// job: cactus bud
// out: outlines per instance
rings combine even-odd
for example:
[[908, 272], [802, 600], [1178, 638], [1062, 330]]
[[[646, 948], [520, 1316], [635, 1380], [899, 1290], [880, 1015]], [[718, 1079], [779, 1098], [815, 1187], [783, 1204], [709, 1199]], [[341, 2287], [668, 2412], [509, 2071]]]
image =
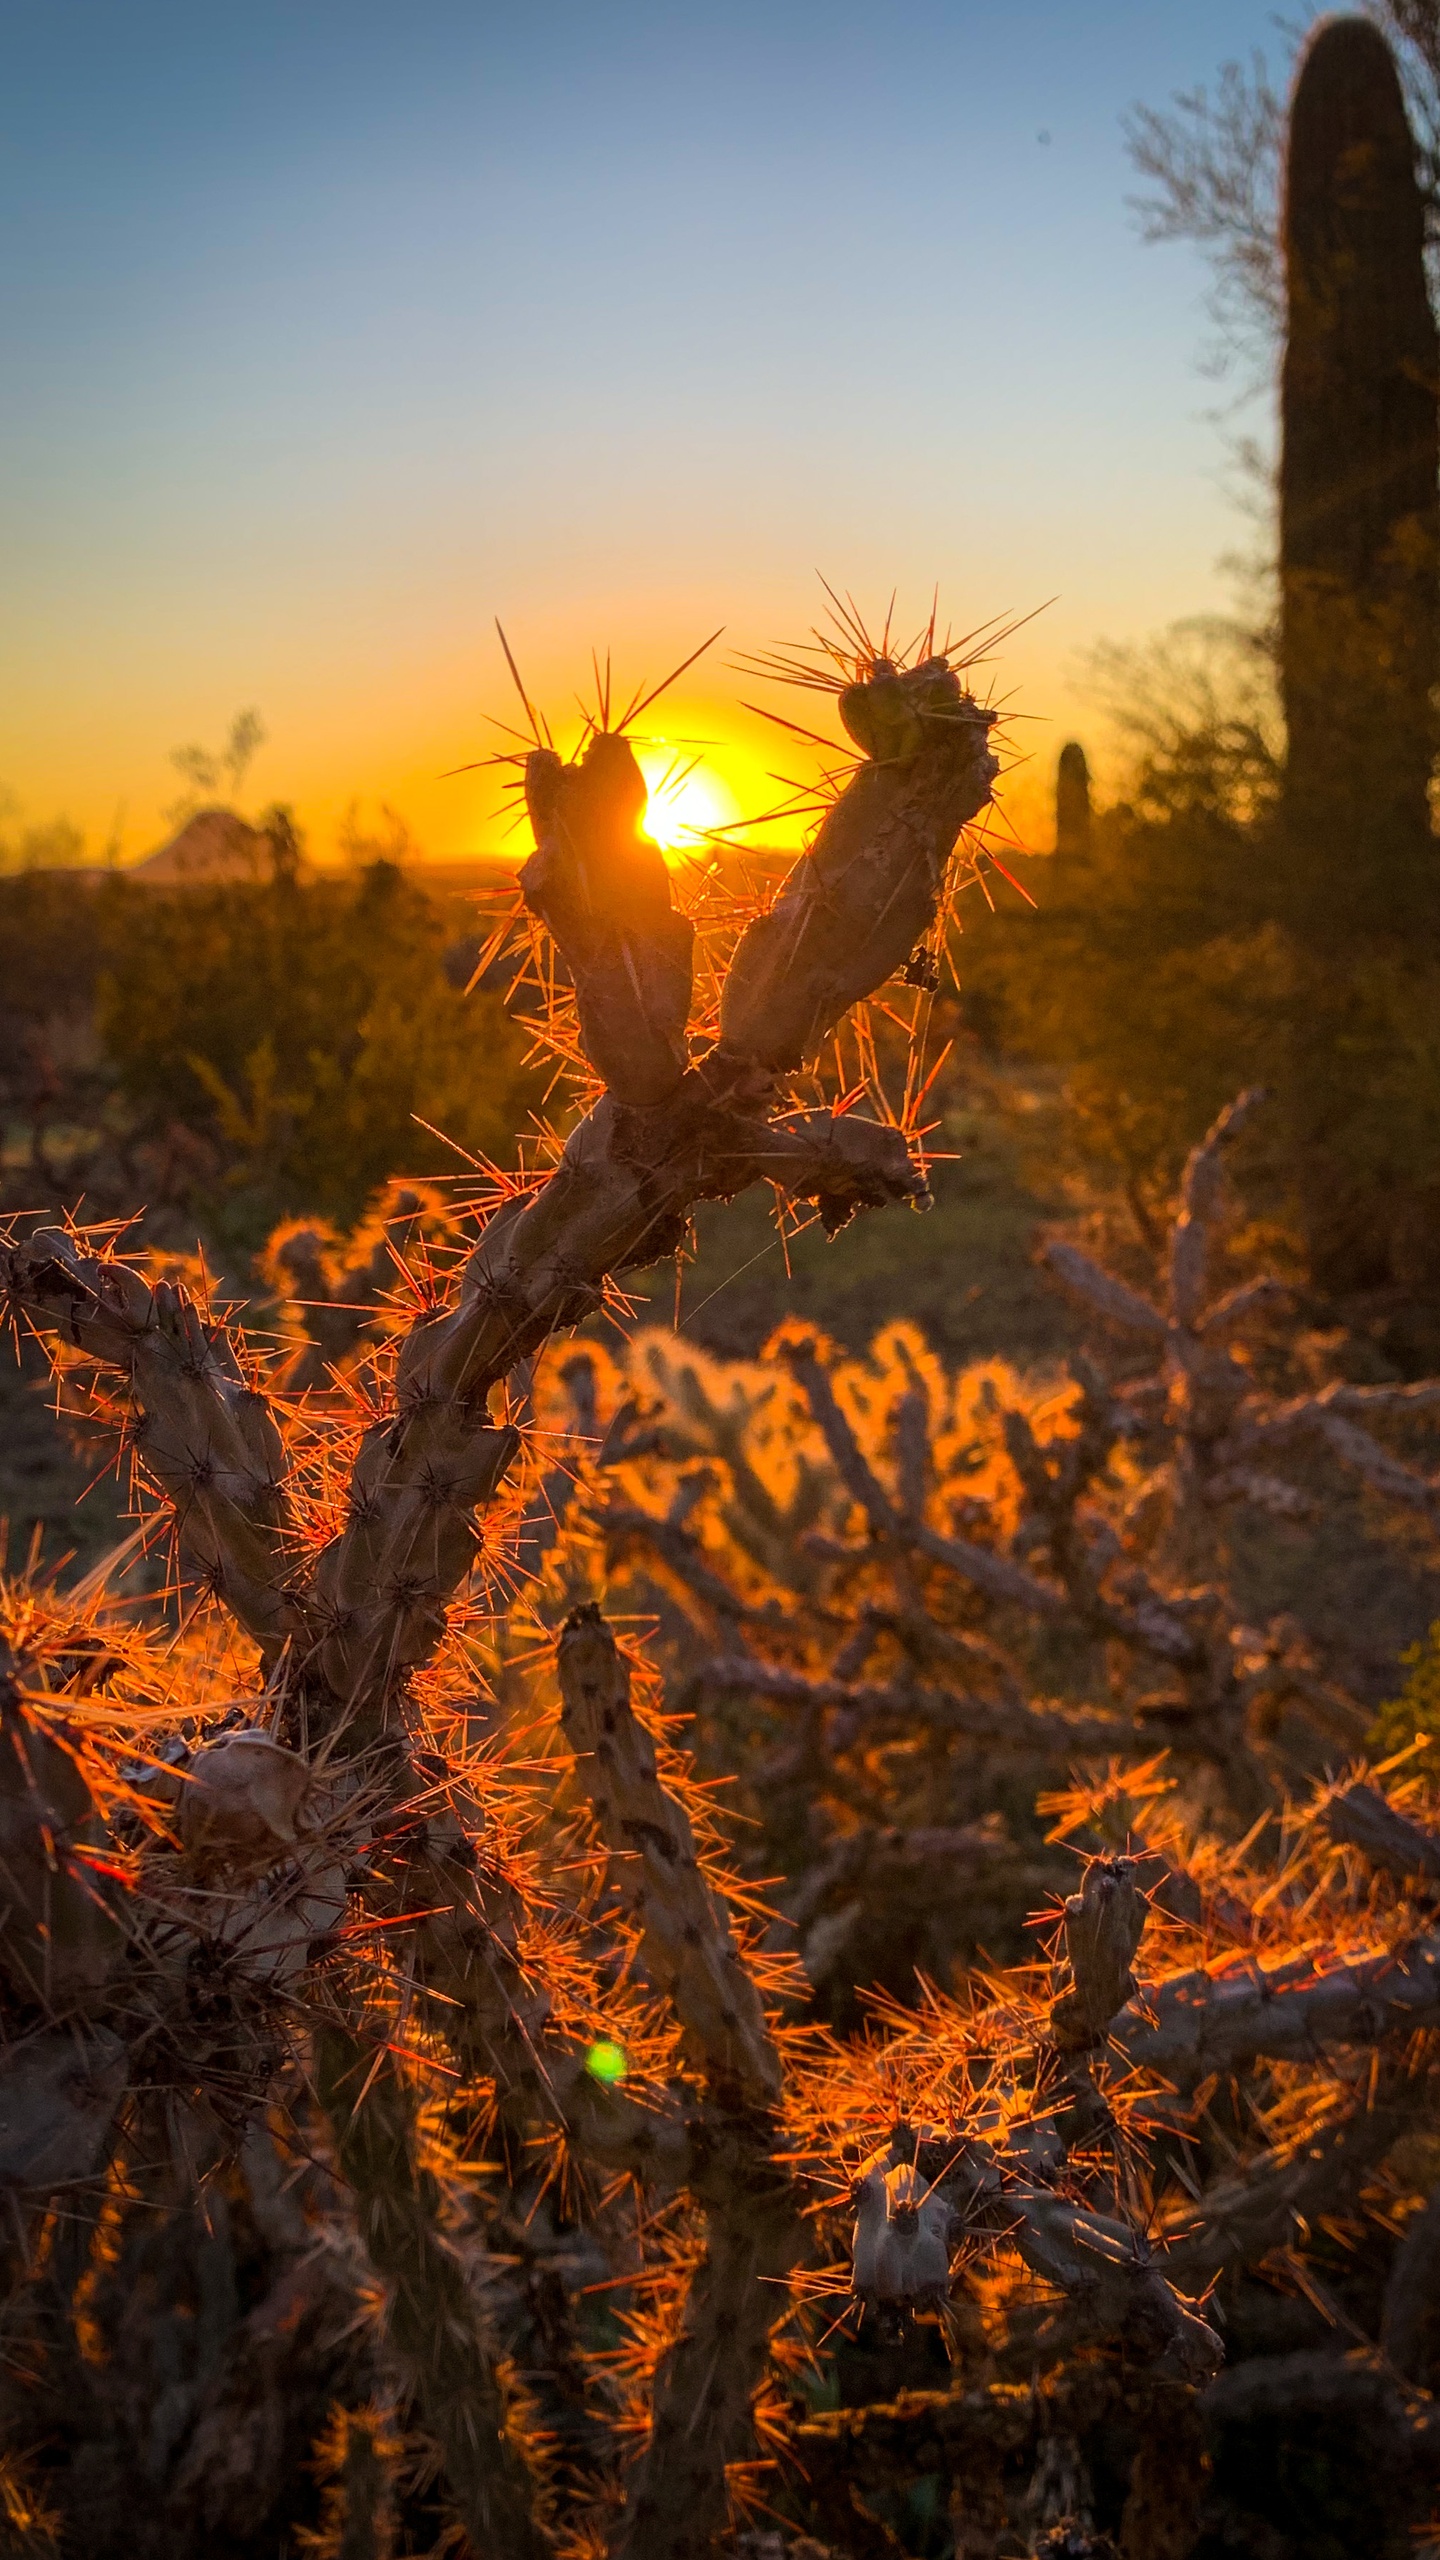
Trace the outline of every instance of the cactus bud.
[[1133, 1881], [1133, 1862], [1123, 1858], [1096, 1858], [1087, 1869], [1079, 1894], [1069, 1897], [1064, 1906], [1064, 1931], [1073, 1987], [1053, 2004], [1050, 2019], [1051, 2036], [1061, 2051], [1079, 2052], [1102, 2041], [1114, 2017], [1135, 1994], [1136, 1984], [1130, 1968], [1144, 1929], [1149, 1907]]

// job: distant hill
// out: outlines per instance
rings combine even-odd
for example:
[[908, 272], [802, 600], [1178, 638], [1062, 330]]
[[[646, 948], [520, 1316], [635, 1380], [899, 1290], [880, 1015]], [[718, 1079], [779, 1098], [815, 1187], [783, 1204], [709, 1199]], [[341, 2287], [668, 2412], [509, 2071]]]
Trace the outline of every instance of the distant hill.
[[[217, 805], [197, 812], [165, 843], [125, 870], [125, 877], [146, 886], [205, 885], [267, 879], [271, 869], [269, 837], [231, 810]], [[433, 861], [415, 853], [400, 866], [430, 894], [470, 899], [513, 887], [517, 866], [489, 856]], [[319, 864], [319, 876], [334, 876], [334, 866]], [[304, 865], [307, 876], [315, 876], [316, 866]]]
[[270, 839], [227, 808], [215, 807], [196, 812], [169, 840], [129, 869], [127, 876], [146, 885], [206, 884], [264, 878], [269, 870]]

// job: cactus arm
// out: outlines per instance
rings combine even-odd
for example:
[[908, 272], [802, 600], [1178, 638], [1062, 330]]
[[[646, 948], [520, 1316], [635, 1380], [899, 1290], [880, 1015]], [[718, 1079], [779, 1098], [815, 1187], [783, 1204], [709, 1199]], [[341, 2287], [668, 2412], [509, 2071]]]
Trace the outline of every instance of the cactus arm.
[[395, 1420], [367, 1432], [351, 1475], [347, 1527], [317, 1561], [310, 1610], [319, 1637], [313, 1660], [333, 1698], [361, 1706], [354, 1741], [367, 1739], [373, 1726], [362, 1707], [384, 1699], [409, 1670], [431, 1657], [443, 1635], [447, 1602], [473, 1566], [479, 1542], [475, 1513], [493, 1497], [520, 1443], [514, 1428], [493, 1428], [466, 1404], [414, 1397]]
[[1192, 2383], [1210, 2381], [1224, 2360], [1220, 2338], [1173, 2286], [1141, 2236], [1119, 2221], [1096, 2215], [1045, 2188], [1017, 2183], [1005, 2191], [999, 2208], [1017, 2250], [1031, 2271], [1066, 2295], [1092, 2335], [1118, 2338], [1137, 2354], [1154, 2359], [1156, 2372]]
[[786, 2177], [746, 2145], [731, 2159], [713, 2162], [692, 2189], [706, 2214], [706, 2253], [691, 2285], [682, 2332], [657, 2381], [652, 2432], [634, 2478], [616, 2547], [630, 2559], [707, 2560], [726, 2521], [726, 2463], [743, 2456], [751, 2433], [751, 2402], [768, 2363], [771, 2329], [787, 2304], [786, 2282], [798, 2245], [798, 2224]]
[[248, 1384], [222, 1329], [207, 1324], [184, 1290], [163, 1282], [152, 1287], [140, 1274], [110, 1255], [95, 1255], [62, 1229], [41, 1229], [25, 1239], [0, 1239], [0, 1291], [10, 1312], [87, 1354], [127, 1380], [133, 1407], [130, 1444], [169, 1502], [185, 1562], [270, 1655], [304, 1624], [288, 1540], [290, 1525], [283, 1440], [264, 1395]]
[[648, 1973], [670, 1999], [680, 2022], [685, 2059], [705, 2077], [714, 2095], [744, 2108], [772, 2108], [780, 2096], [781, 2069], [755, 1987], [734, 1944], [725, 1908], [703, 1878], [688, 1814], [658, 1778], [653, 1744], [632, 1710], [629, 1669], [598, 1609], [592, 1604], [573, 1613], [561, 1638], [558, 1659], [563, 1725], [607, 1846], [616, 1860], [619, 1893], [643, 1923], [642, 1954]]
[[933, 923], [959, 829], [986, 806], [997, 768], [987, 742], [994, 717], [965, 696], [953, 671], [936, 659], [900, 677], [881, 674], [841, 698], [842, 718], [869, 752], [823, 820], [812, 844], [796, 863], [770, 913], [753, 921], [740, 941], [722, 998], [721, 1035], [725, 1048], [783, 1074], [811, 1060], [842, 1014], [900, 968]]
[[1048, 1712], [1021, 1701], [989, 1700], [932, 1686], [852, 1682], [811, 1676], [735, 1648], [700, 1664], [692, 1675], [698, 1686], [711, 1693], [747, 1693], [840, 1719], [847, 1744], [866, 1728], [922, 1721], [935, 1729], [1020, 1749], [1055, 1754], [1104, 1754], [1134, 1743], [1134, 1728], [1121, 1717]]
[[514, 1948], [515, 1912], [508, 1897], [478, 1876], [473, 1850], [459, 1836], [437, 1839], [442, 1826], [433, 1818], [425, 1824], [429, 1844], [389, 1870], [377, 1865], [366, 1896], [376, 1913], [420, 1912], [407, 1933], [413, 1969], [429, 2022], [449, 2045], [464, 2074], [493, 2080], [500, 2113], [519, 2135], [545, 2124], [557, 2128], [593, 2162], [612, 2173], [627, 2171], [670, 2191], [685, 2185], [695, 2164], [691, 2130], [677, 2106], [648, 2102], [597, 2081], [588, 2068], [586, 2051], [553, 2029], [545, 1994], [526, 1980]]
[[1148, 1915], [1148, 1905], [1134, 1882], [1132, 1860], [1102, 1857], [1090, 1861], [1079, 1892], [1065, 1900], [1063, 1926], [1071, 1982], [1051, 2007], [1050, 2032], [1059, 2051], [1080, 2055], [1102, 2044], [1115, 2017], [1135, 1995], [1136, 1985], [1131, 1969]]
[[1181, 1179], [1179, 1208], [1170, 1235], [1168, 1263], [1168, 1312], [1171, 1328], [1196, 1329], [1201, 1320], [1207, 1295], [1211, 1245], [1221, 1213], [1227, 1152], [1266, 1097], [1262, 1087], [1248, 1088], [1225, 1107], [1189, 1155]]
[[985, 805], [996, 768], [986, 743], [990, 722], [939, 666], [917, 671], [924, 707], [920, 749], [881, 767], [867, 757], [794, 867], [777, 907], [743, 934], [722, 1001], [722, 1045], [699, 1065], [686, 1065], [683, 1032], [689, 997], [688, 928], [673, 913], [662, 858], [637, 832], [644, 780], [624, 738], [597, 736], [579, 767], [561, 767], [547, 749], [530, 757], [527, 782], [538, 847], [522, 881], [529, 906], [549, 928], [576, 987], [583, 1045], [610, 1088], [571, 1134], [551, 1176], [529, 1200], [507, 1204], [485, 1227], [451, 1310], [415, 1324], [399, 1355], [394, 1416], [371, 1434], [356, 1470], [350, 1521], [316, 1568], [315, 1599], [325, 1630], [319, 1668], [339, 1699], [381, 1698], [393, 1675], [434, 1647], [446, 1600], [470, 1564], [465, 1506], [492, 1493], [510, 1460], [487, 1421], [489, 1391], [555, 1331], [595, 1311], [608, 1278], [658, 1261], [682, 1243], [693, 1207], [768, 1180], [789, 1199], [814, 1202], [829, 1233], [862, 1208], [930, 1197], [901, 1131], [849, 1115], [775, 1108], [801, 1023], [805, 1044], [894, 972], [934, 917], [959, 828]]
[[1303, 2244], [1309, 2228], [1325, 2217], [1347, 2213], [1361, 2189], [1403, 2133], [1425, 2118], [1434, 2103], [1434, 2083], [1422, 2072], [1409, 2086], [1343, 2109], [1329, 2124], [1306, 2127], [1302, 2141], [1281, 2156], [1263, 2153], [1253, 2165], [1204, 2189], [1194, 2210], [1199, 2224], [1173, 2238], [1166, 2252], [1165, 2267], [1183, 2284], [1206, 2288], [1228, 2265], [1261, 2263], [1274, 2251]]
[[1043, 1246], [1039, 1259], [1064, 1287], [1117, 1327], [1162, 1343], [1167, 1333], [1166, 1319], [1157, 1307], [1095, 1261], [1080, 1248], [1063, 1239], [1052, 1239]]
[[1339, 1400], [1327, 1388], [1317, 1396], [1300, 1398], [1252, 1419], [1242, 1418], [1215, 1455], [1225, 1467], [1244, 1466], [1252, 1457], [1273, 1451], [1282, 1452], [1307, 1438], [1320, 1441], [1327, 1450], [1386, 1500], [1424, 1512], [1440, 1513], [1440, 1479], [1409, 1466], [1348, 1416]]
[[567, 767], [551, 749], [539, 749], [527, 759], [525, 787], [537, 847], [521, 874], [522, 892], [531, 911], [544, 922], [564, 957], [574, 990], [585, 1052], [617, 1100], [642, 1106], [663, 1100], [684, 1071], [692, 984], [693, 926], [673, 910], [668, 872], [658, 846], [641, 832], [647, 785], [623, 734], [595, 732], [578, 763]]
[[1422, 1878], [1430, 1887], [1440, 1881], [1440, 1839], [1397, 1810], [1377, 1787], [1358, 1781], [1336, 1788], [1317, 1808], [1319, 1818], [1329, 1837], [1339, 1845], [1355, 1846], [1371, 1864], [1408, 1883]]
[[683, 2325], [658, 2385], [652, 2431], [629, 2497], [619, 2547], [641, 2557], [661, 2549], [681, 2560], [707, 2553], [725, 2518], [725, 2464], [745, 2450], [751, 2401], [766, 2368], [771, 2326], [783, 2303], [782, 2281], [792, 2264], [799, 2230], [790, 2180], [772, 2156], [782, 2072], [757, 1993], [733, 1941], [725, 1908], [703, 1878], [687, 1813], [656, 1775], [654, 1748], [630, 1705], [630, 1673], [598, 1608], [575, 1611], [562, 1635], [558, 1658], [564, 1728], [607, 1844], [616, 1858], [619, 1891], [642, 1921], [642, 1960], [675, 2007], [687, 2060], [709, 2083], [713, 2114], [704, 2126], [691, 2189], [706, 2211], [706, 2253], [689, 2291]]
[[1267, 1967], [1250, 1961], [1215, 1974], [1199, 1970], [1171, 1976], [1147, 1989], [1143, 2008], [1133, 2003], [1114, 2022], [1110, 2037], [1128, 2061], [1184, 2089], [1214, 2071], [1242, 2070], [1258, 2059], [1306, 2061], [1327, 2043], [1372, 2045], [1393, 2034], [1408, 2034], [1440, 2020], [1440, 1933], [1426, 1932], [1375, 1953], [1328, 1965], [1303, 1955]]
[[442, 2448], [448, 2491], [474, 2548], [524, 2560], [543, 2560], [547, 2544], [537, 2516], [535, 2484], [508, 2418], [499, 2376], [461, 2262], [439, 2228], [435, 2183], [415, 2159], [412, 2101], [393, 2057], [337, 2021], [321, 2027], [314, 2040], [317, 2089], [333, 2133], [339, 2166], [353, 2193], [362, 2234], [372, 2263], [389, 2288], [388, 2337], [418, 2393], [425, 2418]]

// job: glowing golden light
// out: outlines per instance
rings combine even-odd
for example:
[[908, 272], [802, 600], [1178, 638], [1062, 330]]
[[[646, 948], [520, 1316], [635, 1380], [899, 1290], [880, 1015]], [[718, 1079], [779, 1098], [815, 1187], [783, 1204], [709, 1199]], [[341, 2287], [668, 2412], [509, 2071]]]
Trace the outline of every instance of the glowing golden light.
[[648, 790], [646, 831], [665, 853], [680, 854], [695, 850], [710, 832], [733, 825], [741, 814], [739, 803], [726, 782], [711, 767], [695, 761], [695, 751], [668, 746], [664, 740], [656, 740], [637, 755]]

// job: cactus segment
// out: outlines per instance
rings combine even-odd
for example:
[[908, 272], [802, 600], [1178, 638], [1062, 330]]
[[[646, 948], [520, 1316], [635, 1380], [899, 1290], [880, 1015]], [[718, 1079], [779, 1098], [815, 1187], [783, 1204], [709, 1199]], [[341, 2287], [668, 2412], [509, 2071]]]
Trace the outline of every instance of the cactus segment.
[[526, 795], [537, 847], [520, 876], [527, 907], [548, 927], [573, 983], [585, 1051], [609, 1090], [622, 1102], [643, 1107], [665, 1100], [687, 1065], [686, 1029], [692, 993], [693, 926], [674, 911], [664, 856], [642, 830], [647, 786], [627, 738], [601, 729], [593, 734], [581, 758], [568, 766], [551, 749], [539, 748], [526, 761]]
[[934, 923], [959, 830], [987, 805], [998, 766], [987, 741], [996, 716], [967, 694], [947, 660], [936, 656], [900, 674], [883, 658], [870, 677], [840, 693], [840, 716], [866, 756], [829, 810], [768, 914], [755, 919], [740, 940], [721, 1001], [721, 1048], [779, 1074], [794, 1072], [812, 1058], [842, 1015], [902, 968]]
[[0, 1970], [17, 1997], [48, 2012], [84, 2007], [104, 1994], [127, 1940], [116, 1877], [102, 1863], [109, 1836], [81, 1764], [78, 1746], [63, 1720], [32, 1707], [25, 1696], [13, 1656], [0, 1647]]

